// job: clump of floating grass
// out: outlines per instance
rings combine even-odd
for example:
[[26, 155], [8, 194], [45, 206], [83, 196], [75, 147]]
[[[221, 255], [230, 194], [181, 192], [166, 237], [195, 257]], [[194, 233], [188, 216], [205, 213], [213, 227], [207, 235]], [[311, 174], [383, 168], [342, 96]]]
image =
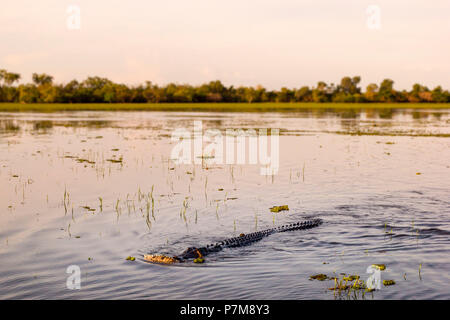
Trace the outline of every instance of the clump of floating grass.
[[322, 281], [329, 280], [328, 276], [324, 274], [318, 274], [310, 276], [310, 280], [317, 280]]
[[345, 276], [344, 275], [343, 280], [348, 281], [360, 280], [358, 279], [361, 278], [357, 275], [348, 275], [350, 276]]
[[289, 209], [288, 205], [283, 205], [281, 206], [274, 206], [270, 208], [269, 208], [271, 212], [273, 212], [277, 213], [281, 211], [288, 211]]
[[383, 264], [372, 264], [372, 267], [380, 270], [385, 270], [386, 268], [387, 267]]
[[364, 296], [364, 292], [371, 292], [376, 290], [372, 288], [368, 288], [365, 282], [357, 275], [346, 275], [344, 274], [342, 280], [338, 277], [330, 277], [325, 274], [317, 274], [312, 276], [308, 279], [313, 280], [323, 281], [330, 280], [334, 280], [334, 286], [327, 289], [332, 291], [336, 294], [337, 292], [340, 296], [345, 295], [349, 297], [352, 292], [355, 294], [355, 298], [357, 298], [356, 293], [362, 290]]
[[338, 278], [334, 278], [335, 284], [335, 286], [334, 287], [330, 287], [329, 290], [337, 291], [341, 292], [342, 291], [347, 290], [351, 288], [351, 286], [347, 284], [348, 282], [348, 280], [344, 280], [342, 279], [338, 281]]
[[393, 280], [383, 280], [383, 284], [384, 286], [388, 286], [395, 285], [395, 281]]
[[135, 261], [135, 257], [131, 256], [128, 256], [125, 260], [131, 261]]

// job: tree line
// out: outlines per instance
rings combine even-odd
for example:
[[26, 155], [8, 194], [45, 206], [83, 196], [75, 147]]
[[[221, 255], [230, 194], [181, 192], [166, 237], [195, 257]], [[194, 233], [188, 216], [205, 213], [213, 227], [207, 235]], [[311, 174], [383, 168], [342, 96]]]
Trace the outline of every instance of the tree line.
[[219, 80], [196, 86], [171, 83], [164, 86], [160, 86], [149, 81], [137, 86], [130, 86], [114, 82], [108, 79], [100, 77], [89, 77], [81, 82], [73, 80], [65, 84], [54, 83], [52, 75], [33, 73], [31, 83], [15, 85], [21, 78], [20, 74], [13, 73], [0, 69], [0, 102], [37, 103], [170, 103], [203, 102], [244, 102], [248, 103], [267, 102], [320, 102], [366, 103], [377, 102], [420, 103], [424, 102], [445, 103], [450, 102], [450, 93], [439, 86], [432, 89], [420, 84], [414, 84], [410, 91], [405, 90], [399, 91], [394, 89], [394, 81], [390, 79], [385, 79], [379, 84], [369, 84], [364, 92], [358, 87], [361, 80], [359, 76], [342, 78], [339, 84], [319, 82], [313, 87], [303, 86], [297, 89], [291, 89], [284, 87], [279, 90], [268, 90], [259, 85], [255, 87], [239, 86], [241, 87], [225, 86]]

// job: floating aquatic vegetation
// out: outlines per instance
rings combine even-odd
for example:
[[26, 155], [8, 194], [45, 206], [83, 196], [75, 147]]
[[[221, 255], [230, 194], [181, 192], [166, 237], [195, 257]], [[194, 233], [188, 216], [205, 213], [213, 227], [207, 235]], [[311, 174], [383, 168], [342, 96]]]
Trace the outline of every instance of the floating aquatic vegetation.
[[351, 286], [346, 284], [341, 282], [338, 283], [336, 282], [334, 287], [327, 288], [329, 289], [327, 290], [331, 290], [333, 291], [337, 290], [340, 291], [347, 290], [351, 288]]
[[343, 280], [348, 281], [360, 280], [358, 279], [361, 278], [357, 275], [348, 275], [350, 276], [345, 276], [344, 275]]
[[106, 159], [106, 161], [113, 163], [118, 163], [122, 164], [123, 162], [123, 157], [118, 158], [120, 159]]
[[310, 276], [310, 280], [318, 280], [320, 281], [329, 280], [329, 277], [327, 275], [323, 274], [318, 274]]
[[288, 211], [289, 209], [288, 205], [284, 205], [280, 206], [276, 206], [269, 208], [271, 212], [273, 212], [277, 213], [281, 211]]
[[375, 289], [371, 289], [367, 288], [366, 283], [365, 285], [364, 281], [358, 279], [357, 282], [356, 280], [352, 286], [352, 289], [365, 289], [369, 291], [373, 291]]
[[95, 162], [93, 161], [89, 161], [91, 160], [81, 158], [77, 158], [76, 160], [78, 163], [82, 163], [95, 164]]
[[131, 256], [128, 256], [125, 260], [131, 261], [135, 261], [135, 257]]
[[380, 270], [385, 270], [386, 268], [387, 267], [383, 264], [372, 264], [372, 267]]
[[395, 285], [395, 281], [393, 280], [383, 280], [383, 285], [386, 286]]

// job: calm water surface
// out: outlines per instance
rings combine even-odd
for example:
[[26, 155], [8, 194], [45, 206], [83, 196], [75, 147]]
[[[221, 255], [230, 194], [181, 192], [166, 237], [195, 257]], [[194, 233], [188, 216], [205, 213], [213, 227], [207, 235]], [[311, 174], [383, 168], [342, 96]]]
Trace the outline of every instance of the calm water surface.
[[[450, 115], [449, 110], [431, 111], [327, 111], [287, 114], [267, 113], [81, 112], [48, 114], [0, 113], [0, 299], [353, 299], [450, 299], [450, 291], [446, 285], [450, 280]], [[195, 120], [202, 120], [203, 130], [281, 128], [279, 148], [280, 169], [274, 176], [261, 176], [259, 164], [217, 164], [206, 156], [200, 164], [177, 165], [170, 152], [178, 142], [170, 140], [175, 129], [184, 128], [192, 132]], [[178, 254], [187, 247], [203, 245], [226, 238], [313, 217], [321, 217], [325, 223], [316, 229], [275, 234], [249, 246], [230, 249], [208, 256], [204, 265], [165, 266], [146, 263], [143, 259], [145, 253]], [[381, 279], [395, 280], [396, 284], [364, 295], [339, 295], [327, 289], [334, 286], [334, 281], [309, 280], [310, 276], [319, 273], [340, 277], [344, 274], [359, 274], [363, 280], [368, 279], [367, 267], [374, 263], [387, 265]], [[68, 290], [66, 268], [78, 264], [82, 273], [80, 290]], [[289, 205], [290, 211], [271, 213], [269, 208], [275, 205]], [[129, 256], [136, 256], [135, 262], [124, 260]]]

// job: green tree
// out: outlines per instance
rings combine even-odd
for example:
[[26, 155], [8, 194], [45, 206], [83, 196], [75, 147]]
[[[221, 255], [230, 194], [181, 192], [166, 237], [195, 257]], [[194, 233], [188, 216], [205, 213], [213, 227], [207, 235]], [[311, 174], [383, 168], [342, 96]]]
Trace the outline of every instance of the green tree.
[[24, 85], [20, 85], [18, 89], [19, 91], [19, 102], [28, 103], [35, 103], [39, 102], [40, 98], [40, 94], [38, 89], [37, 88], [34, 84], [26, 84]]
[[52, 84], [53, 80], [53, 76], [48, 75], [44, 73], [42, 74], [33, 73], [32, 75], [32, 79], [34, 83], [38, 86]]
[[443, 91], [441, 86], [437, 86], [432, 92], [432, 98], [433, 102], [442, 103], [449, 102], [448, 99], [449, 94], [448, 93], [447, 91]]
[[380, 86], [378, 94], [378, 100], [384, 102], [393, 102], [395, 97], [395, 93], [393, 87], [394, 81], [390, 79], [384, 79], [380, 85]]
[[368, 101], [373, 102], [375, 102], [377, 99], [378, 93], [378, 89], [379, 89], [377, 84], [371, 83], [366, 88], [365, 97]]

